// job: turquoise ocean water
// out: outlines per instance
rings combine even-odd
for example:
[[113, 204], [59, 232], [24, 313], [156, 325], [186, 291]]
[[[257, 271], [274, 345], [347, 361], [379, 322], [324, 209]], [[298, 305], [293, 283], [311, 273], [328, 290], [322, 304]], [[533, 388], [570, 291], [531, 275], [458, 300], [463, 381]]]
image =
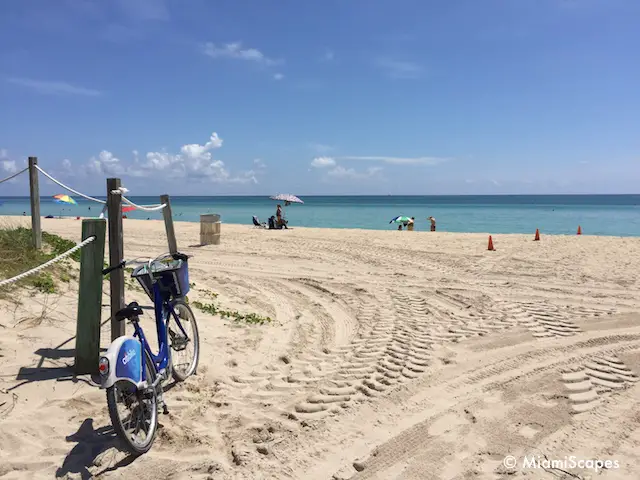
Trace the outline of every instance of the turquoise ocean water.
[[[387, 222], [396, 215], [416, 216], [416, 230], [429, 230], [429, 223], [425, 218], [431, 215], [436, 218], [438, 231], [498, 233], [521, 233], [532, 234], [537, 227], [545, 234], [575, 234], [579, 224], [586, 235], [640, 236], [640, 195], [561, 195], [511, 196], [304, 196], [305, 205], [292, 205], [285, 208], [285, 215], [291, 226], [376, 229], [381, 230], [398, 228]], [[266, 197], [172, 197], [171, 201], [175, 220], [199, 222], [199, 214], [220, 213], [223, 223], [251, 224], [252, 215], [256, 215], [263, 221], [275, 213], [276, 202]], [[41, 214], [59, 216], [98, 216], [102, 206], [77, 197], [78, 206], [68, 206], [54, 203], [50, 197], [41, 199]], [[16, 215], [29, 214], [29, 199], [25, 197], [0, 197], [0, 215]], [[136, 211], [127, 213], [129, 218], [160, 219], [161, 213]], [[141, 204], [158, 204], [158, 197], [131, 197], [132, 201]]]

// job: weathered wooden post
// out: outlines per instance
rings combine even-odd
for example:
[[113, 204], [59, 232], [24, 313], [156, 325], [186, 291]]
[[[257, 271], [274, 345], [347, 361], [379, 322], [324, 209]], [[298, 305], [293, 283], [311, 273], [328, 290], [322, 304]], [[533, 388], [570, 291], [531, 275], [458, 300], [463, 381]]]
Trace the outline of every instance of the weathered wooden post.
[[178, 251], [177, 246], [177, 242], [175, 236], [175, 232], [173, 222], [172, 213], [169, 195], [160, 195], [160, 203], [167, 205], [162, 209], [167, 239], [168, 240], [169, 252], [173, 254]]
[[96, 239], [81, 249], [77, 323], [75, 354], [75, 374], [87, 374], [97, 373], [99, 359], [103, 277], [102, 273], [105, 249], [106, 219], [83, 219], [82, 224], [82, 242], [94, 235]]
[[38, 250], [41, 249], [42, 239], [41, 227], [40, 208], [39, 183], [38, 182], [39, 177], [37, 167], [37, 157], [29, 157], [28, 160], [29, 173], [30, 193], [31, 219], [33, 244], [34, 248]]
[[[123, 259], [123, 244], [122, 199], [120, 193], [115, 194], [111, 191], [118, 190], [121, 186], [121, 180], [118, 178], [109, 178], [107, 181], [107, 204], [109, 239], [109, 266], [114, 266], [120, 263]], [[115, 317], [116, 312], [125, 307], [124, 294], [124, 269], [118, 269], [110, 272], [111, 320], [111, 341], [125, 334], [125, 323], [117, 321]]]
[[200, 216], [200, 222], [201, 226], [200, 233], [200, 245], [206, 245], [210, 244], [219, 245], [220, 243], [221, 226], [220, 215], [216, 214], [204, 214]]

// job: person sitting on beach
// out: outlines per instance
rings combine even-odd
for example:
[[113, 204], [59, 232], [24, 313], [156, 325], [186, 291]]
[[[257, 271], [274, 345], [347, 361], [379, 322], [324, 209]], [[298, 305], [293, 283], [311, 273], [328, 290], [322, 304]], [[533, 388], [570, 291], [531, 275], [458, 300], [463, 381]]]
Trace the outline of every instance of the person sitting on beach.
[[435, 232], [436, 230], [436, 221], [434, 217], [433, 216], [429, 216], [431, 217], [428, 217], [428, 221], [429, 219], [431, 223], [430, 231]]
[[403, 225], [401, 224], [398, 225], [398, 230], [401, 231], [403, 230]]
[[411, 217], [411, 219], [408, 223], [407, 228], [407, 230], [412, 231], [414, 230], [414, 225], [415, 217]]

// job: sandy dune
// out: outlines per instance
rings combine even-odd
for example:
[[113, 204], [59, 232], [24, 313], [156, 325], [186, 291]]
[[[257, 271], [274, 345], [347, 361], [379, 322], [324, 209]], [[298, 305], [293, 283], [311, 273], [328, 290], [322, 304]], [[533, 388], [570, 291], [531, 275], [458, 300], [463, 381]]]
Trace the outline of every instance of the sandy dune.
[[[487, 235], [412, 232], [303, 229], [268, 231], [223, 224], [222, 245], [197, 248], [199, 224], [176, 223], [179, 248], [196, 256], [190, 261], [191, 299], [207, 301], [205, 290], [215, 291], [223, 307], [270, 316], [276, 321], [264, 326], [239, 325], [196, 311], [201, 333], [202, 356], [198, 375], [170, 389], [166, 396], [171, 414], [160, 418], [162, 426], [152, 452], [133, 461], [114, 447], [104, 395], [87, 376], [75, 378], [66, 366], [73, 363], [77, 286], [72, 280], [61, 295], [23, 297], [19, 308], [5, 302], [0, 323], [0, 479], [59, 478], [218, 479], [479, 479], [636, 478], [640, 468], [640, 314], [640, 239], [575, 236], [542, 237], [541, 243], [520, 235], [494, 235], [495, 252], [487, 252]], [[160, 253], [167, 249], [161, 222], [125, 220], [125, 258]], [[598, 470], [556, 464], [548, 469], [521, 468], [524, 454], [536, 459], [617, 461], [620, 466]], [[44, 219], [43, 229], [79, 241], [80, 221]], [[511, 470], [502, 463], [506, 455], [516, 456], [519, 465]], [[130, 291], [126, 299], [146, 301], [140, 292]], [[105, 287], [103, 319], [108, 319], [108, 291]], [[109, 324], [104, 323], [102, 344], [107, 347]]]

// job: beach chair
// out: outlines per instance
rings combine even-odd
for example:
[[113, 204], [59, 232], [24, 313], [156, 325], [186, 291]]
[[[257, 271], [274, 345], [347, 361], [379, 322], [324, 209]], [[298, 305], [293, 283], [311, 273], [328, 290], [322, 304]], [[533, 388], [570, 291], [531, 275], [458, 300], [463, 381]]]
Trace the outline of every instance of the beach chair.
[[267, 228], [266, 222], [260, 222], [256, 215], [252, 217], [254, 228]]

